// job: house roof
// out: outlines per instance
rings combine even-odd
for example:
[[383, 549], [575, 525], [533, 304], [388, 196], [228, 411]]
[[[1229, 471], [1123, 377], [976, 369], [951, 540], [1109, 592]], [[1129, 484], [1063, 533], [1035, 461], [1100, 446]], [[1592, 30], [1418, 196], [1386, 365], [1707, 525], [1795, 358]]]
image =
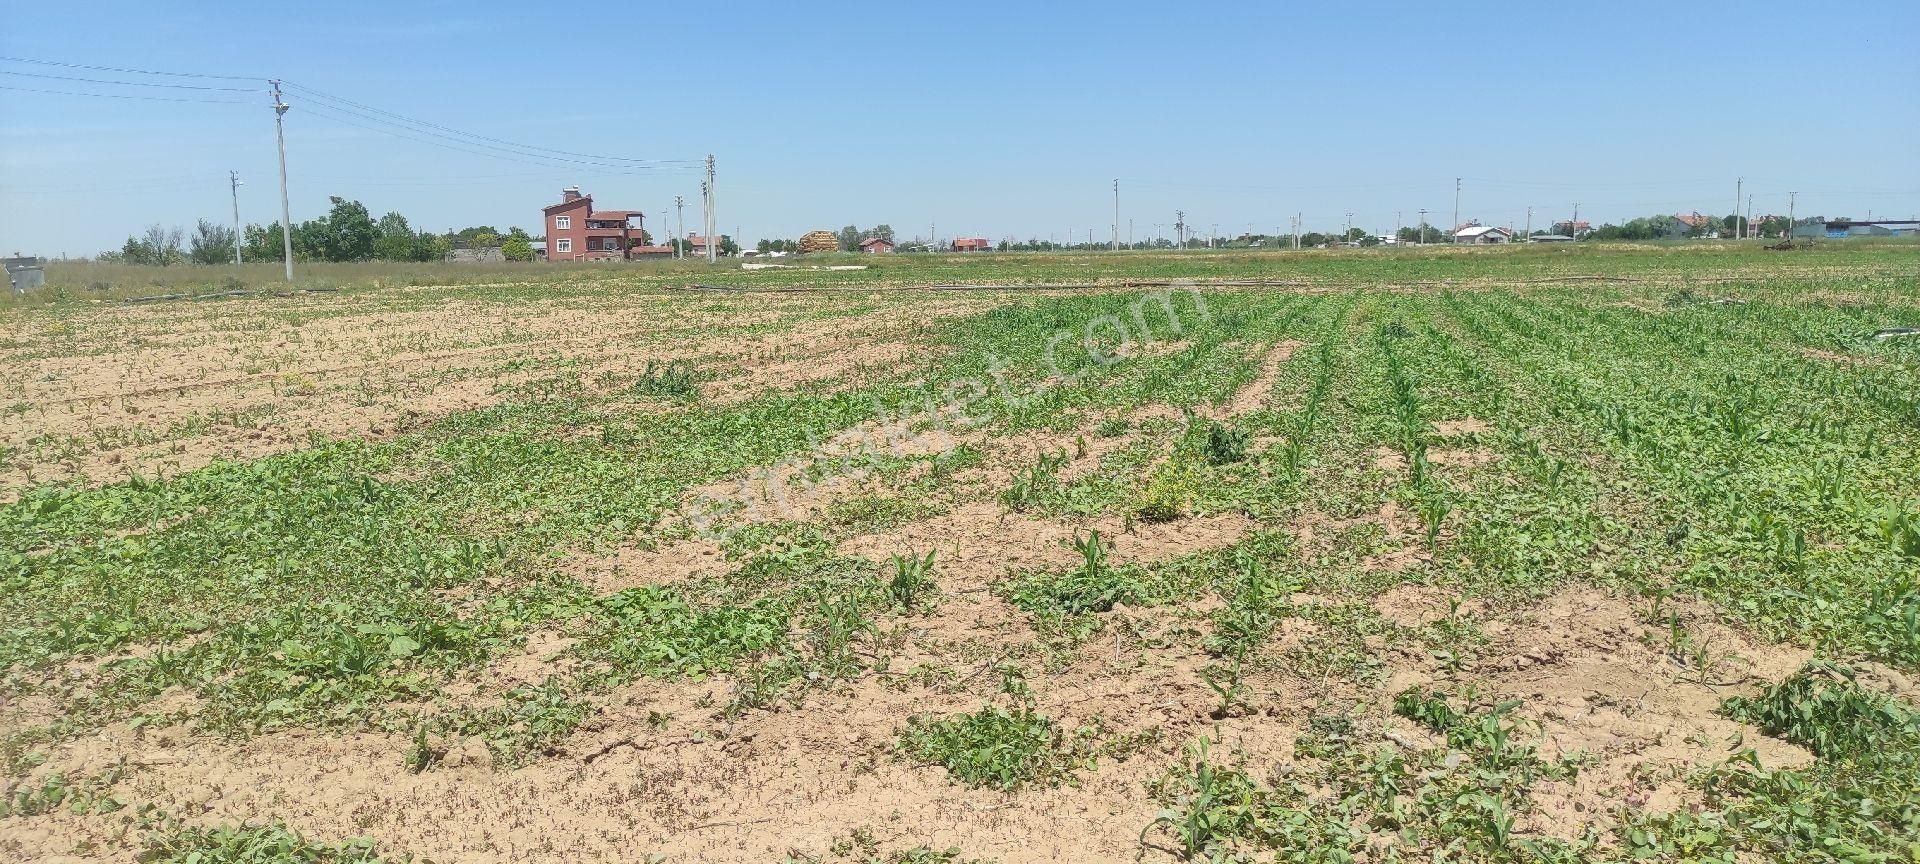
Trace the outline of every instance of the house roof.
[[584, 205], [591, 211], [591, 195], [582, 195], [581, 197], [572, 201], [565, 201], [549, 205], [542, 208], [544, 212], [565, 208], [575, 207]]
[[1509, 233], [1503, 228], [1496, 226], [1470, 226], [1462, 229], [1456, 232], [1456, 236], [1467, 237], [1475, 237], [1494, 232], [1505, 234]]
[[610, 210], [606, 211], [591, 211], [586, 218], [590, 220], [600, 220], [619, 221], [642, 216], [641, 211]]
[[860, 247], [865, 247], [878, 244], [895, 245], [894, 241], [881, 237], [871, 237], [861, 241]]
[[630, 251], [637, 254], [670, 254], [674, 251], [674, 247], [667, 245], [637, 245], [630, 248]]
[[953, 242], [953, 246], [958, 247], [966, 247], [989, 246], [991, 245], [990, 241], [985, 238], [956, 238]]
[[1676, 214], [1674, 218], [1690, 227], [1699, 227], [1706, 224], [1711, 221], [1711, 217], [1706, 216], [1700, 213], [1696, 210], [1688, 214]]

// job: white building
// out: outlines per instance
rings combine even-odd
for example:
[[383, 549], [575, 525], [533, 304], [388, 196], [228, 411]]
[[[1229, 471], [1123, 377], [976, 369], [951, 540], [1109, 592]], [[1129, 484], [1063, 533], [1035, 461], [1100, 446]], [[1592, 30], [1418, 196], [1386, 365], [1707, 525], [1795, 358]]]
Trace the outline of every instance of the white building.
[[1453, 241], [1457, 244], [1474, 244], [1479, 245], [1503, 243], [1511, 242], [1513, 238], [1511, 232], [1496, 226], [1476, 226], [1464, 227], [1455, 233]]

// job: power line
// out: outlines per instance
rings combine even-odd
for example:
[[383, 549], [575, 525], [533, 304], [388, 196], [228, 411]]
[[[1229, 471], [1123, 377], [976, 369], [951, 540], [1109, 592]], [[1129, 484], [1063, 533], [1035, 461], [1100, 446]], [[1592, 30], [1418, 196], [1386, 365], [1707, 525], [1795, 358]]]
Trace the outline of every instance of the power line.
[[160, 76], [253, 81], [264, 80], [264, 76], [250, 76], [218, 75], [148, 70], [120, 67], [81, 64], [30, 58], [0, 56], [0, 62], [13, 62], [79, 69]]
[[[611, 170], [615, 173], [634, 174], [644, 171], [687, 170], [692, 165], [679, 165], [671, 166], [637, 164], [623, 165], [519, 151], [417, 128], [326, 103], [308, 102], [305, 107], [358, 127], [420, 142], [476, 154], [508, 158], [528, 164], [542, 164], [552, 167], [559, 167], [553, 163], [564, 163]], [[385, 128], [371, 127], [343, 119], [353, 117], [413, 134], [404, 134]], [[457, 147], [426, 140], [413, 135], [423, 135], [462, 145]], [[487, 152], [466, 148], [481, 148]]]
[[4, 70], [0, 70], [0, 74], [36, 78], [122, 86], [135, 86], [208, 91], [247, 92], [261, 93], [268, 91], [264, 88], [244, 88], [207, 85], [173, 84], [169, 83], [125, 81]]
[[16, 91], [56, 95], [76, 96], [184, 103], [250, 105], [255, 103], [238, 100], [146, 96], [131, 94], [116, 94], [30, 88], [7, 85], [0, 85], [0, 89]]
[[[289, 88], [337, 105], [329, 106], [341, 111], [350, 110], [339, 106], [348, 106], [390, 119], [384, 120], [352, 112], [367, 119], [399, 125], [403, 124], [422, 127], [477, 141], [529, 152], [525, 155], [539, 156], [546, 153], [588, 160], [642, 164], [698, 164], [699, 160], [677, 159], [641, 159], [574, 152], [523, 144], [455, 129], [349, 100], [291, 82], [282, 82]], [[423, 134], [434, 134], [419, 128]]]
[[[491, 152], [419, 137], [391, 129], [354, 122], [349, 116], [379, 121], [329, 106], [309, 103], [304, 107], [318, 116], [349, 126], [443, 149], [545, 168], [559, 168], [548, 160], [553, 158], [506, 152]], [[596, 173], [627, 175], [637, 175], [649, 172], [667, 172], [691, 170], [691, 166], [669, 168], [640, 166], [616, 166], [581, 162], [587, 166], [604, 169]], [[433, 134], [420, 130], [408, 130], [425, 134]], [[575, 163], [579, 160], [561, 160]], [[457, 141], [446, 136], [436, 136]]]

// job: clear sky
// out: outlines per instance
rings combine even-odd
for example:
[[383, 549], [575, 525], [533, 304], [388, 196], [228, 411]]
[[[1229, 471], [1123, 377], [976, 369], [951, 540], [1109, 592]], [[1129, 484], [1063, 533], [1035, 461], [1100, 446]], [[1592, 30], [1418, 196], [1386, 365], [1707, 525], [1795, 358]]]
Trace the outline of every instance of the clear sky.
[[[903, 236], [1074, 237], [1106, 239], [1113, 217], [1112, 180], [1121, 179], [1123, 234], [1164, 234], [1178, 207], [1201, 232], [1273, 231], [1301, 211], [1309, 229], [1338, 230], [1351, 210], [1356, 225], [1383, 231], [1425, 207], [1436, 225], [1451, 220], [1455, 176], [1464, 177], [1460, 218], [1520, 226], [1532, 204], [1537, 228], [1579, 206], [1596, 223], [1659, 212], [1730, 212], [1741, 175], [1758, 214], [1783, 213], [1794, 190], [1800, 215], [1909, 217], [1920, 210], [1920, 2], [1195, 4], [1165, 3], [716, 4], [319, 2], [0, 2], [0, 55], [96, 66], [283, 79], [376, 109], [503, 141], [620, 159], [692, 160], [717, 155], [720, 228], [745, 240], [888, 222]], [[0, 253], [95, 254], [150, 224], [231, 219], [227, 171], [241, 172], [241, 219], [265, 224], [278, 218], [272, 113], [263, 93], [127, 86], [0, 73], [0, 87], [232, 101], [239, 105], [0, 92]], [[295, 90], [286, 123], [294, 221], [315, 217], [336, 194], [440, 231], [476, 224], [537, 228], [540, 208], [577, 183], [604, 208], [644, 210], [653, 229], [676, 194], [698, 201], [697, 175], [647, 166], [631, 171], [517, 155], [394, 128], [333, 111]], [[259, 80], [187, 79], [0, 61], [2, 72], [253, 89]]]

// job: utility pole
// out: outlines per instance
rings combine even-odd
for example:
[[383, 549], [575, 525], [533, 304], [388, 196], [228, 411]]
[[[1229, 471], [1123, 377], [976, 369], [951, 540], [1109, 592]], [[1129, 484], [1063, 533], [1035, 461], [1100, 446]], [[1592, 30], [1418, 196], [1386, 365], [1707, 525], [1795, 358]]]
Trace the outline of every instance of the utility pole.
[[1526, 209], [1527, 214], [1526, 227], [1526, 242], [1531, 243], [1531, 221], [1533, 213], [1533, 208], [1529, 205]]
[[1736, 196], [1735, 207], [1733, 214], [1735, 224], [1729, 227], [1736, 229], [1732, 232], [1738, 237], [1744, 233], [1741, 229], [1739, 214], [1742, 197], [1744, 177], [1737, 178], [1736, 185]]
[[1212, 223], [1210, 234], [1208, 240], [1208, 249], [1214, 248], [1215, 244], [1215, 239], [1218, 235], [1218, 223]]
[[714, 185], [715, 181], [714, 155], [710, 154], [706, 158], [706, 178], [705, 182], [706, 204], [706, 233], [707, 259], [710, 264], [717, 261], [717, 243], [714, 234], [716, 227], [716, 213]]
[[1453, 215], [1453, 226], [1451, 238], [1452, 242], [1457, 242], [1457, 235], [1460, 223], [1459, 218], [1459, 207], [1461, 184], [1461, 178], [1456, 177], [1456, 191]]
[[1403, 212], [1396, 210], [1396, 230], [1394, 234], [1394, 243], [1397, 247], [1401, 239], [1401, 232], [1404, 228]]
[[1572, 219], [1569, 224], [1569, 234], [1574, 240], [1578, 240], [1578, 213], [1579, 203], [1574, 201]]
[[676, 228], [677, 236], [674, 245], [676, 259], [685, 259], [684, 209], [685, 203], [683, 196], [676, 195], [674, 201], [676, 209]]
[[1789, 217], [1787, 234], [1786, 238], [1788, 242], [1792, 242], [1794, 235], [1794, 230], [1797, 226], [1795, 220], [1795, 205], [1797, 201], [1797, 192], [1790, 192], [1790, 198]]
[[1294, 221], [1294, 241], [1293, 246], [1295, 251], [1300, 250], [1300, 235], [1303, 222], [1304, 213], [1296, 213]]
[[230, 188], [233, 202], [234, 246], [234, 259], [237, 270], [242, 263], [241, 252], [241, 244], [242, 240], [237, 201], [237, 186], [242, 185], [237, 176], [237, 171], [230, 171]]
[[1186, 226], [1184, 220], [1184, 211], [1180, 210], [1176, 210], [1176, 221], [1174, 225], [1176, 236], [1176, 246], [1181, 249], [1185, 249], [1185, 232]]
[[1427, 226], [1427, 217], [1428, 210], [1422, 209], [1418, 211], [1421, 220], [1418, 231], [1417, 245], [1424, 245]]
[[1746, 197], [1745, 223], [1743, 235], [1743, 239], [1750, 235], [1755, 233], [1753, 227], [1751, 220], [1752, 203], [1753, 195], [1749, 193]]
[[271, 81], [276, 117], [276, 134], [278, 150], [282, 211], [283, 254], [284, 258], [286, 281], [293, 282], [293, 275], [290, 224], [290, 210], [288, 201], [286, 160], [284, 139], [283, 118], [289, 107], [281, 97], [280, 82], [277, 78]]
[[1115, 179], [1113, 183], [1114, 199], [1114, 214], [1112, 251], [1119, 251], [1120, 198], [1119, 180]]
[[1346, 215], [1346, 228], [1342, 238], [1343, 246], [1351, 242], [1352, 218], [1353, 214], [1349, 211]]

